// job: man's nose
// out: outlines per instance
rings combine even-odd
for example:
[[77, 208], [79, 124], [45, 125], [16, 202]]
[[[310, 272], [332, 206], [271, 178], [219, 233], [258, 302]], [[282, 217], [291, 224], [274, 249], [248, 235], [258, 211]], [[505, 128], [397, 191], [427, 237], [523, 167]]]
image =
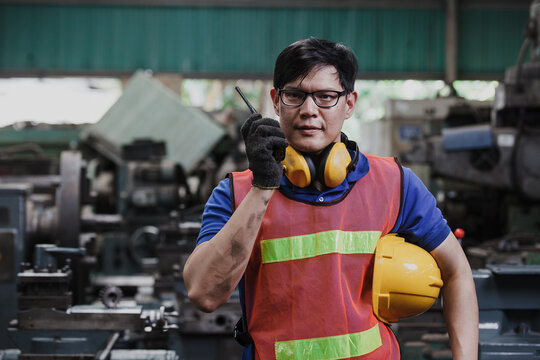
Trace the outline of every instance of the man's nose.
[[308, 94], [304, 102], [301, 107], [301, 111], [302, 115], [308, 115], [312, 116], [314, 114], [318, 111], [318, 107], [314, 100], [313, 96]]

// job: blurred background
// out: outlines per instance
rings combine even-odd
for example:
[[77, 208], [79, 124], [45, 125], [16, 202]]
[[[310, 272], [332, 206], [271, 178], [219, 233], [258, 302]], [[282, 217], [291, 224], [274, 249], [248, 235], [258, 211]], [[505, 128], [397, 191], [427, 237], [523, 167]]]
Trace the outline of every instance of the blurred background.
[[[344, 131], [366, 153], [396, 157], [418, 175], [436, 198], [439, 206], [460, 241], [473, 268], [480, 309], [480, 359], [540, 359], [540, 114], [540, 1], [523, 0], [310, 0], [202, 0], [0, 0], [0, 319], [0, 359], [239, 359], [242, 347], [233, 340], [233, 328], [241, 315], [238, 293], [213, 314], [201, 313], [188, 302], [182, 278], [182, 267], [195, 245], [204, 205], [214, 186], [230, 172], [244, 169], [248, 166], [239, 129], [250, 112], [233, 88], [238, 85], [257, 110], [265, 116], [275, 117], [270, 98], [274, 61], [281, 50], [294, 41], [312, 36], [344, 43], [354, 50], [360, 66], [355, 88], [359, 96], [354, 116], [345, 122]], [[400, 342], [404, 359], [452, 359], [439, 298], [428, 312], [391, 325]]]

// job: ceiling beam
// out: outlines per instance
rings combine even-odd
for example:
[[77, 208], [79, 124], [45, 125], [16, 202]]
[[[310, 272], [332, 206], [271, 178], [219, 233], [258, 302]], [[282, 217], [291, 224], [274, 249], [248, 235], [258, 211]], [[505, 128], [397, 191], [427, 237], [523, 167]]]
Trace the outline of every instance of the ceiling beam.
[[[25, 5], [61, 5], [86, 6], [90, 5], [97, 6], [145, 6], [160, 7], [164, 6], [185, 7], [221, 7], [274, 8], [373, 8], [389, 9], [445, 8], [445, 0], [335, 0], [331, 1], [327, 0], [0, 0], [0, 4]], [[530, 7], [531, 0], [465, 0], [460, 3], [460, 8], [497, 9], [525, 9]]]
[[[82, 71], [42, 70], [12, 70], [0, 69], [0, 78], [27, 77], [33, 77], [42, 78], [49, 77], [53, 78], [72, 77], [89, 77], [122, 78], [133, 76], [133, 71], [86, 70]], [[407, 80], [411, 79], [420, 80], [444, 80], [445, 74], [441, 73], [401, 72], [361, 72], [357, 74], [357, 80]], [[180, 76], [184, 79], [221, 79], [236, 80], [240, 79], [259, 80], [272, 80], [272, 73], [201, 73], [181, 73], [155, 72], [154, 75], [165, 75], [170, 74]], [[487, 73], [471, 73], [459, 74], [459, 80], [471, 80], [502, 81], [504, 77], [504, 73], [496, 72], [498, 73], [485, 72]]]

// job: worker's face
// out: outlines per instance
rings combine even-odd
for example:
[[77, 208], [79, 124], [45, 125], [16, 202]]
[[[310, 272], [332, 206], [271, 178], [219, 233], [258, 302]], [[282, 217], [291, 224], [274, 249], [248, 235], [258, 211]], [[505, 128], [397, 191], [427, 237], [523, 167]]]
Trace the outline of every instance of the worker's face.
[[[276, 113], [280, 118], [280, 125], [290, 145], [301, 152], [310, 153], [318, 153], [332, 142], [340, 141], [340, 136], [343, 123], [352, 115], [357, 98], [357, 92], [341, 96], [338, 102], [334, 107], [322, 108], [315, 103], [312, 97], [308, 95], [303, 104], [297, 107], [284, 105], [280, 100], [277, 89], [271, 89], [271, 95]], [[339, 81], [338, 74], [334, 66], [328, 66], [315, 67], [304, 79], [300, 78], [284, 85], [283, 89], [300, 90], [307, 92], [322, 90], [332, 90], [340, 92], [344, 90]]]

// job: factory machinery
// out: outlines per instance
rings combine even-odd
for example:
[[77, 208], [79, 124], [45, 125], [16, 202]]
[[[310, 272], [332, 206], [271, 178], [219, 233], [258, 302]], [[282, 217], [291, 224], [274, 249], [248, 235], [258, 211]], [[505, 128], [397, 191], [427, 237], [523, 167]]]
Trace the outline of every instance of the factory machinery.
[[[226, 305], [212, 314], [201, 313], [188, 302], [182, 278], [183, 264], [193, 249], [200, 225], [202, 207], [190, 190], [182, 166], [164, 160], [165, 143], [143, 139], [124, 146], [117, 155], [99, 139], [91, 136], [80, 150], [62, 151], [58, 162], [41, 155], [34, 145], [0, 150], [0, 343], [0, 359], [209, 359], [237, 359], [242, 349], [232, 338], [233, 326], [241, 315], [238, 296], [234, 295]], [[21, 157], [30, 152], [35, 156]]]
[[[454, 228], [460, 227], [469, 230], [464, 246], [468, 248], [473, 267], [482, 267], [491, 263], [502, 263], [520, 265], [537, 263], [540, 193], [540, 81], [540, 1], [535, 1], [531, 6], [531, 17], [526, 29], [526, 39], [516, 65], [507, 69], [504, 81], [497, 87], [493, 104], [489, 104], [489, 117], [485, 105], [481, 106], [464, 100], [447, 101], [445, 115], [435, 120], [436, 106], [429, 106], [441, 101], [426, 101], [422, 104], [424, 116], [435, 130], [427, 135], [410, 138], [411, 147], [400, 156], [405, 164], [427, 164], [430, 172], [427, 182], [431, 182], [447, 218]], [[498, 257], [497, 250], [508, 250], [502, 258]], [[524, 62], [528, 48], [530, 48], [530, 62]], [[484, 251], [475, 249], [473, 245], [480, 245]], [[499, 237], [496, 243], [488, 242]], [[512, 249], [517, 256], [510, 256]]]
[[[465, 236], [460, 239], [473, 269], [480, 311], [480, 332], [479, 359], [540, 359], [540, 245], [540, 1], [535, 0], [530, 7], [530, 19], [525, 30], [526, 37], [516, 65], [507, 69], [503, 82], [497, 87], [494, 103], [482, 103], [453, 98], [406, 102], [395, 100], [389, 104], [391, 120], [395, 121], [397, 132], [414, 134], [407, 139], [408, 147], [399, 157], [408, 166], [428, 169], [424, 180], [436, 195], [439, 205], [452, 228], [465, 228]], [[446, 336], [440, 336], [442, 317], [436, 307], [421, 317], [400, 323], [398, 333], [402, 340], [413, 340], [413, 331], [423, 331], [422, 343], [444, 344]], [[443, 345], [441, 350], [433, 347], [429, 350], [432, 358], [449, 358], [448, 345]], [[530, 48], [530, 61], [525, 59]]]

